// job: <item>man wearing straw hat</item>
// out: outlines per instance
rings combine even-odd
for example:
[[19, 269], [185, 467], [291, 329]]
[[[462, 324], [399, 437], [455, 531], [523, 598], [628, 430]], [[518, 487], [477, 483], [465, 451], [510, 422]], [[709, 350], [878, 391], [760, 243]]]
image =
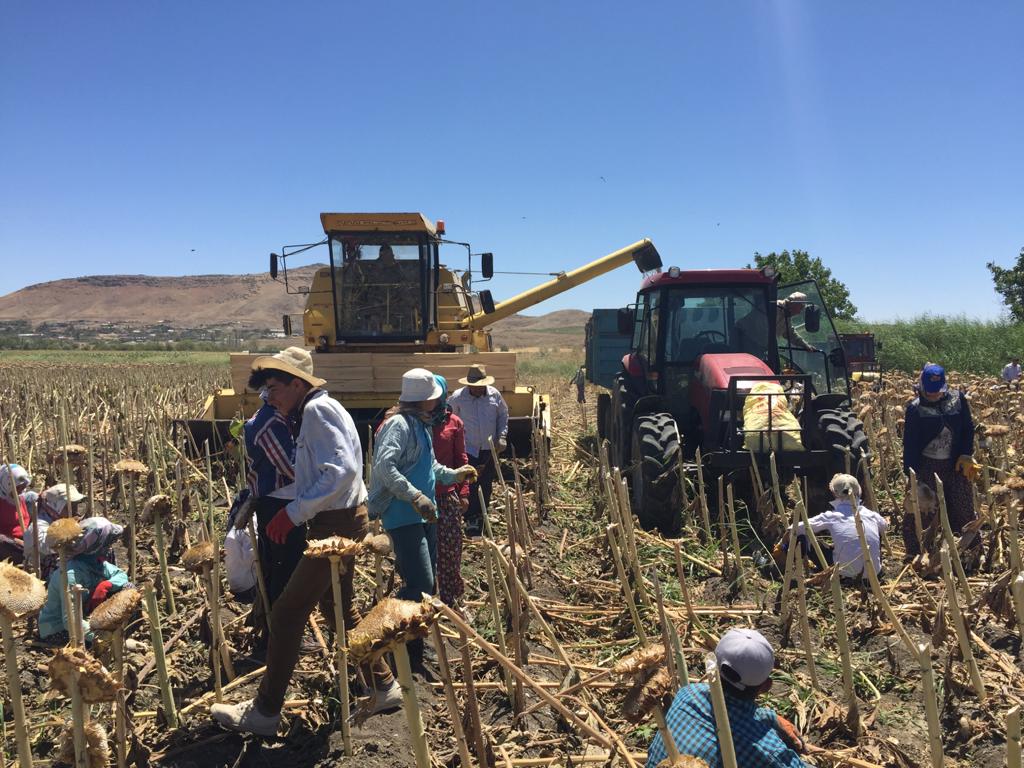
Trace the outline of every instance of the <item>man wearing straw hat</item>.
[[455, 391], [447, 400], [453, 412], [463, 420], [465, 431], [465, 448], [470, 464], [477, 469], [478, 481], [469, 488], [469, 507], [465, 515], [468, 536], [478, 536], [482, 533], [483, 513], [480, 504], [478, 488], [482, 491], [485, 505], [489, 506], [497, 459], [491, 453], [489, 440], [493, 440], [496, 452], [502, 453], [507, 445], [508, 423], [508, 408], [499, 391], [493, 386], [495, 379], [487, 374], [484, 364], [475, 364], [470, 367], [466, 377], [457, 381], [464, 386]]
[[[252, 389], [266, 388], [269, 403], [298, 424], [295, 463], [295, 497], [275, 515], [267, 526], [267, 537], [282, 545], [294, 527], [305, 525], [307, 539], [322, 539], [337, 535], [360, 541], [369, 531], [361, 447], [355, 425], [349, 413], [322, 388], [326, 381], [313, 375], [312, 355], [302, 348], [291, 347], [276, 355], [255, 358], [249, 383]], [[214, 720], [231, 730], [265, 736], [276, 735], [287, 688], [298, 658], [303, 629], [317, 603], [326, 616], [333, 616], [332, 577], [328, 559], [302, 558], [272, 610], [265, 672], [255, 698], [234, 705], [216, 704], [210, 709]], [[371, 669], [374, 689], [373, 713], [401, 706], [401, 692], [385, 662], [377, 660]], [[354, 604], [354, 557], [343, 558], [342, 611], [346, 628], [352, 630], [361, 618]]]

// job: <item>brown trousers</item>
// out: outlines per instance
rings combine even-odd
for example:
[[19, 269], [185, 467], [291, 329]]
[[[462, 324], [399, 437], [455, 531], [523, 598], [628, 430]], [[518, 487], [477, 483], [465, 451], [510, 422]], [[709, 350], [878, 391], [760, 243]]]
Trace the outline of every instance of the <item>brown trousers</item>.
[[[279, 712], [283, 705], [287, 688], [298, 659], [302, 636], [310, 615], [318, 604], [330, 626], [334, 626], [333, 589], [329, 559], [302, 557], [286, 586], [272, 608], [266, 669], [257, 694], [256, 702], [260, 711], [267, 714]], [[362, 539], [369, 531], [367, 508], [363, 505], [356, 508], [322, 511], [310, 522], [307, 534], [309, 541], [337, 535], [356, 540]], [[346, 632], [354, 629], [362, 618], [354, 603], [354, 557], [342, 558], [343, 574], [341, 578], [342, 611]], [[374, 686], [378, 691], [390, 687], [394, 679], [386, 663], [380, 660], [363, 672], [371, 672]]]

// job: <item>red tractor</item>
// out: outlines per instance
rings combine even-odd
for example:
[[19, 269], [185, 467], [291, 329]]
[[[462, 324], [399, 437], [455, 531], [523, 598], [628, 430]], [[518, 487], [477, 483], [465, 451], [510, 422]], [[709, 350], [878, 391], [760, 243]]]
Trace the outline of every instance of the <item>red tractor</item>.
[[[767, 483], [770, 450], [774, 450], [783, 483], [797, 476], [808, 477], [814, 506], [823, 503], [829, 477], [847, 465], [847, 450], [854, 465], [869, 452], [863, 425], [851, 412], [849, 375], [843, 348], [814, 280], [779, 287], [772, 269], [700, 270], [683, 271], [676, 267], [645, 277], [634, 305], [618, 311], [619, 332], [632, 338], [631, 351], [625, 355], [610, 392], [598, 396], [598, 431], [610, 443], [613, 462], [627, 473], [640, 523], [670, 536], [678, 535], [682, 508], [681, 479], [685, 473], [707, 472], [713, 489], [723, 474], [753, 511], [750, 472], [752, 456]], [[768, 422], [744, 426], [744, 404], [751, 397], [767, 397]], [[770, 422], [780, 406], [789, 426]], [[694, 462], [700, 448], [702, 467]]]

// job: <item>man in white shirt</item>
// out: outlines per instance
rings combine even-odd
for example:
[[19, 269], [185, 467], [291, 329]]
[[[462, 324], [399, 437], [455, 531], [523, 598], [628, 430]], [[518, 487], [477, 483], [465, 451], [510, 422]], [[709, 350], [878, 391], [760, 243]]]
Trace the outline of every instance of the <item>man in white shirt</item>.
[[1020, 387], [1021, 377], [1021, 369], [1019, 357], [1013, 357], [1010, 362], [1006, 364], [1002, 370], [1002, 379], [1008, 385]]
[[471, 486], [469, 492], [469, 507], [465, 514], [467, 536], [478, 536], [482, 533], [483, 515], [477, 489], [482, 491], [485, 503], [489, 508], [492, 487], [496, 469], [496, 457], [492, 456], [489, 440], [493, 440], [496, 452], [501, 453], [507, 448], [508, 420], [508, 408], [500, 393], [493, 385], [495, 381], [494, 377], [488, 376], [484, 365], [473, 365], [465, 378], [457, 380], [464, 386], [455, 391], [448, 399], [448, 403], [454, 413], [463, 420], [465, 431], [465, 446], [469, 463], [477, 469], [478, 481]]
[[[250, 387], [267, 389], [268, 403], [299, 423], [294, 470], [295, 497], [267, 524], [266, 536], [282, 545], [294, 526], [307, 525], [307, 540], [341, 536], [360, 541], [369, 531], [361, 447], [351, 415], [321, 387], [327, 382], [314, 376], [310, 352], [293, 346], [272, 357], [260, 357], [253, 361]], [[256, 697], [235, 705], [216, 704], [210, 709], [214, 720], [231, 730], [265, 736], [276, 735], [288, 684], [298, 658], [303, 630], [317, 603], [326, 617], [333, 617], [332, 575], [328, 559], [303, 557], [272, 609], [270, 621], [270, 636], [265, 671]], [[378, 661], [365, 671], [375, 690], [372, 711], [377, 712], [401, 706], [401, 691], [384, 661]], [[342, 558], [342, 612], [347, 631], [353, 630], [362, 618], [354, 604], [354, 557]]]

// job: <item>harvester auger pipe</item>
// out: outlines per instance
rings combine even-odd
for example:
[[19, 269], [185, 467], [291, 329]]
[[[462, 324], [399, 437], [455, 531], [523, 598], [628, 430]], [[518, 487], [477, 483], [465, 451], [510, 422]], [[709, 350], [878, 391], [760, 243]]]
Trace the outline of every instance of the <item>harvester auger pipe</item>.
[[489, 325], [615, 269], [633, 260], [641, 272], [649, 272], [662, 266], [660, 255], [651, 240], [643, 239], [574, 270], [560, 274], [554, 279], [535, 287], [516, 296], [496, 304], [492, 313], [479, 312], [463, 319], [460, 324], [464, 328], [476, 328], [483, 324]]

